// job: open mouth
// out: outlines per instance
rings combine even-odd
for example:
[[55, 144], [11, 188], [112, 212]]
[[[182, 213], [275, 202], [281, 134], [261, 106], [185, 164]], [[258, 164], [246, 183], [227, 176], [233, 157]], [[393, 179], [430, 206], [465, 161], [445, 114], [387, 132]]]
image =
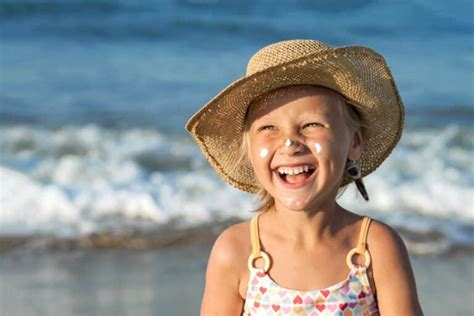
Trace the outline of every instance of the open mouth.
[[294, 188], [295, 187], [300, 187], [305, 185], [313, 179], [315, 175], [317, 170], [314, 166], [310, 165], [303, 165], [295, 167], [279, 167], [276, 171], [278, 177], [285, 186]]

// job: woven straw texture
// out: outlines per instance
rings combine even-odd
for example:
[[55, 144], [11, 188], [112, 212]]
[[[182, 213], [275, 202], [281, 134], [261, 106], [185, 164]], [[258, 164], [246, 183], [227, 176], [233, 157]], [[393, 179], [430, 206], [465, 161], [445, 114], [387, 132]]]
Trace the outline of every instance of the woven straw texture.
[[[276, 43], [263, 48], [250, 59], [245, 76], [232, 83], [195, 113], [185, 126], [200, 147], [210, 164], [225, 181], [237, 188], [254, 194], [260, 188], [248, 159], [240, 160], [245, 116], [250, 102], [260, 95], [284, 86], [305, 84], [322, 86], [336, 91], [343, 95], [347, 101], [358, 109], [362, 117], [363, 125], [368, 127], [363, 129], [364, 147], [361, 158], [358, 162], [363, 177], [373, 171], [386, 159], [400, 139], [404, 121], [404, 108], [392, 75], [382, 56], [368, 48], [360, 46], [350, 46], [335, 48], [314, 40], [290, 40]], [[348, 184], [352, 179], [346, 175], [340, 186]]]

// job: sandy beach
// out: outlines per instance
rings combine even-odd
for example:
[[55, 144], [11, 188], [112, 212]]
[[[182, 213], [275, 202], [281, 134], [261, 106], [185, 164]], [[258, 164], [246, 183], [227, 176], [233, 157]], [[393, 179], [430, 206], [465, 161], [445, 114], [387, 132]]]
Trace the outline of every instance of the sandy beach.
[[[157, 315], [161, 316], [176, 315], [198, 315], [203, 287], [206, 263], [213, 241], [208, 239], [195, 242], [188, 242], [153, 250], [107, 249], [37, 250], [18, 248], [3, 253], [0, 263], [1, 296], [1, 315]], [[472, 315], [474, 311], [474, 291], [472, 287], [474, 280], [474, 255], [470, 252], [458, 252], [450, 255], [438, 256], [425, 256], [411, 255], [411, 260], [415, 273], [420, 300], [426, 315], [442, 315], [459, 316]]]

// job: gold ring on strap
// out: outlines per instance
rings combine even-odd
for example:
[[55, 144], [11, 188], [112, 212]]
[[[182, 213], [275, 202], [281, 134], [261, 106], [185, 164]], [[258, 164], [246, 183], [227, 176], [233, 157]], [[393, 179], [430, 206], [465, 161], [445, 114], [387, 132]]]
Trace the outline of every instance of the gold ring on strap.
[[[261, 256], [264, 260], [264, 265], [263, 269], [265, 273], [266, 272], [269, 270], [270, 264], [270, 259], [268, 255], [268, 254], [263, 251], [259, 251]], [[251, 253], [248, 259], [248, 267], [250, 270], [254, 269], [258, 270], [258, 268], [255, 268], [253, 265], [255, 259], [259, 258], [260, 257], [256, 257], [252, 254]]]
[[[352, 262], [352, 257], [356, 252], [357, 254], [357, 248], [352, 248], [347, 255], [346, 260], [347, 265], [350, 267], [354, 267], [354, 265]], [[365, 260], [365, 266], [368, 267], [370, 266], [371, 260], [369, 253], [367, 250], [364, 250]]]

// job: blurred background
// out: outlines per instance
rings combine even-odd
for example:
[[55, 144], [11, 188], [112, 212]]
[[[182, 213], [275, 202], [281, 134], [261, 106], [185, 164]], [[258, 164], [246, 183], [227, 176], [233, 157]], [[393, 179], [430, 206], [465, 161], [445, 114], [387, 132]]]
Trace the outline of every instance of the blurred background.
[[426, 315], [466, 315], [474, 312], [474, 258], [474, 175], [473, 171], [474, 111], [473, 2], [466, 0], [373, 1], [369, 0], [304, 1], [117, 0], [0, 0], [0, 315], [198, 315], [207, 258], [215, 236], [229, 224], [250, 218], [257, 201], [251, 196], [222, 183], [183, 128], [186, 121], [200, 107], [227, 85], [244, 75], [247, 61], [259, 48], [279, 40], [305, 38], [321, 40], [333, 46], [360, 45], [372, 47], [386, 58], [395, 78], [406, 108], [405, 130], [399, 145], [381, 167], [365, 179], [371, 202], [365, 202], [351, 187], [339, 201], [344, 207], [388, 223], [404, 237], [414, 267], [420, 299]]

